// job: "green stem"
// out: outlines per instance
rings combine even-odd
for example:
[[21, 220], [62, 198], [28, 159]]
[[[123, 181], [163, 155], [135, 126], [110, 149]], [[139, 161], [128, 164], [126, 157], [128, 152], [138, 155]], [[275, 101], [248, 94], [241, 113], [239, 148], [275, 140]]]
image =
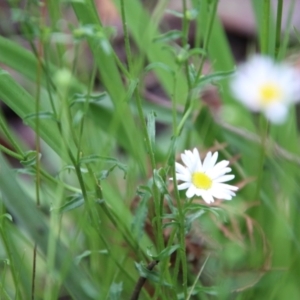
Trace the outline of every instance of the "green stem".
[[121, 12], [122, 23], [124, 35], [125, 45], [125, 49], [127, 58], [129, 74], [132, 70], [132, 57], [131, 53], [129, 37], [127, 25], [126, 19], [125, 8], [124, 0], [120, 0]]
[[[40, 110], [40, 104], [41, 82], [42, 66], [43, 44], [40, 39], [38, 43], [37, 67], [36, 76], [37, 74], [36, 81], [36, 93], [35, 110], [37, 117]], [[40, 169], [40, 160], [37, 156], [35, 168], [36, 170], [36, 181], [35, 185], [36, 203], [37, 207], [41, 206], [40, 205], [40, 186], [41, 182]], [[32, 300], [36, 299], [35, 298], [35, 283], [36, 277], [37, 255], [37, 245], [36, 240], [34, 244], [33, 254], [32, 277], [31, 296]], [[38, 116], [35, 120], [35, 149], [38, 154], [40, 153], [40, 120]], [[44, 11], [43, 7], [41, 7], [41, 14], [43, 15]], [[43, 25], [42, 23], [42, 18], [41, 20], [40, 29]]]
[[[186, 0], [182, 0], [183, 14], [182, 34], [182, 46], [184, 49], [188, 49], [188, 40], [189, 26], [189, 22], [187, 14], [187, 7]], [[188, 88], [190, 91], [191, 87], [191, 82], [189, 74], [189, 68], [188, 60], [185, 60], [184, 65], [185, 63], [185, 68], [187, 80]], [[189, 97], [188, 98], [189, 100]]]
[[281, 40], [281, 32], [282, 16], [283, 4], [283, 0], [278, 0], [277, 3], [277, 10], [276, 27], [276, 32], [275, 49], [275, 58], [278, 58], [280, 48]]
[[269, 54], [269, 47], [270, 29], [270, 0], [264, 0], [263, 7], [263, 23], [261, 43], [261, 53], [264, 54]]
[[[210, 15], [207, 32], [206, 33], [203, 44], [203, 49], [206, 53], [208, 51], [208, 47], [211, 36], [213, 26], [217, 10], [218, 2], [218, 0], [215, 0], [212, 5], [212, 9], [211, 10]], [[206, 57], [207, 56], [203, 55], [202, 54], [199, 67], [196, 78], [194, 83], [196, 84], [198, 81], [202, 73], [202, 71]]]
[[[163, 261], [161, 266], [162, 274], [166, 274], [164, 273], [166, 272], [167, 281], [169, 279], [171, 283], [170, 267], [169, 269], [168, 264], [169, 266], [171, 255], [169, 258]], [[171, 232], [166, 248], [170, 248], [173, 243], [177, 232], [177, 228], [175, 226]], [[176, 287], [173, 285], [172, 284], [171, 290], [173, 294], [173, 295], [172, 299], [176, 299], [177, 295], [176, 294]], [[173, 268], [176, 269], [176, 268], [177, 267]], [[175, 263], [176, 265], [176, 262]], [[178, 272], [177, 273], [178, 275]]]
[[66, 190], [77, 193], [81, 192], [81, 189], [74, 187], [65, 183], [64, 182], [57, 179], [53, 177], [45, 171], [41, 169], [40, 171], [43, 178], [54, 184], [55, 186], [59, 185], [63, 186]]
[[189, 106], [188, 110], [185, 113], [178, 126], [176, 130], [176, 136], [179, 136], [184, 125], [186, 121], [191, 113], [193, 109], [193, 106]]
[[192, 294], [193, 291], [198, 283], [200, 276], [201, 275], [208, 260], [210, 256], [210, 253], [209, 253], [202, 266], [196, 277], [192, 286], [189, 293], [187, 298], [185, 299], [188, 300], [191, 298]]
[[[179, 222], [179, 241], [180, 245], [179, 252], [182, 268], [183, 287], [184, 299], [186, 299], [187, 295], [187, 264], [186, 255], [185, 234], [185, 217], [183, 212], [179, 194], [177, 185], [175, 163], [174, 163], [171, 168], [172, 168], [172, 174], [174, 185], [174, 193], [175, 195], [178, 212]], [[178, 276], [178, 267], [175, 266], [174, 281], [174, 282], [177, 280]]]
[[10, 156], [20, 161], [23, 159], [23, 156], [13, 151], [12, 151], [4, 146], [0, 144], [0, 150]]
[[114, 57], [117, 65], [125, 76], [128, 78], [132, 77], [131, 76], [127, 69], [125, 68], [123, 64], [120, 60], [116, 53], [114, 51], [112, 54]]
[[178, 68], [175, 73], [174, 76], [174, 82], [172, 102], [172, 119], [173, 131], [173, 135], [176, 135], [177, 121], [177, 111], [176, 107], [177, 101], [177, 80], [180, 69]]
[[255, 200], [259, 199], [259, 196], [262, 184], [264, 163], [266, 155], [266, 145], [269, 127], [269, 123], [267, 120], [266, 121], [262, 115], [261, 117], [261, 127], [261, 150], [259, 162], [259, 167], [260, 169], [258, 175], [257, 181], [257, 185], [254, 198]]
[[200, 48], [201, 41], [202, 37], [202, 32], [204, 29], [203, 27], [205, 26], [203, 18], [203, 13], [202, 11], [206, 9], [206, 3], [201, 0], [198, 0], [194, 5], [195, 8], [195, 5], [198, 12], [197, 18], [195, 24], [196, 30], [195, 35], [195, 39], [194, 43], [195, 48]]
[[84, 126], [85, 121], [85, 117], [87, 113], [89, 106], [89, 100], [94, 83], [96, 75], [97, 70], [97, 66], [95, 63], [93, 67], [92, 74], [90, 84], [88, 88], [88, 90], [84, 105], [84, 109], [83, 110], [84, 114], [82, 117], [80, 125], [78, 141], [77, 157], [77, 161], [79, 161], [81, 152], [81, 148], [80, 147], [82, 139]]
[[0, 117], [0, 127], [3, 131], [5, 135], [8, 139], [12, 146], [16, 151], [18, 154], [22, 156], [22, 160], [23, 158], [23, 151], [15, 141], [13, 137], [8, 129], [7, 125], [5, 123], [2, 114]]
[[18, 280], [19, 276], [17, 271], [18, 269], [15, 265], [15, 261], [13, 257], [13, 252], [10, 246], [10, 240], [7, 236], [9, 232], [9, 230], [7, 227], [6, 223], [7, 221], [5, 217], [3, 217], [3, 216], [6, 211], [6, 210], [3, 204], [1, 204], [0, 209], [0, 232], [1, 242], [2, 242], [9, 262], [12, 279], [14, 285], [15, 291], [15, 299], [18, 299], [18, 295], [21, 294], [19, 281]]
[[[215, 18], [216, 12], [217, 10], [218, 0], [215, 0], [212, 5], [212, 10], [211, 8], [209, 23], [207, 31], [205, 37], [204, 41], [203, 46], [204, 51], [207, 52], [210, 39]], [[189, 84], [189, 90], [193, 89], [193, 88], [197, 83], [202, 73], [202, 71], [206, 57], [206, 55], [202, 55], [201, 58], [197, 74], [195, 79], [193, 83], [193, 85]], [[192, 94], [189, 92], [185, 106], [184, 111], [185, 114], [189, 109], [192, 103], [193, 99]], [[189, 81], [189, 76], [188, 79]]]

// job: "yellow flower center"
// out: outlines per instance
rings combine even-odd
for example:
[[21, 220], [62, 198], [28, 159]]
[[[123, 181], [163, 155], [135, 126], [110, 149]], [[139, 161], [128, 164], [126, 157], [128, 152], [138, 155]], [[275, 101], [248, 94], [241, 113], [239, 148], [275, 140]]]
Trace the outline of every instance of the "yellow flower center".
[[200, 172], [196, 172], [192, 174], [192, 182], [197, 188], [202, 189], [208, 190], [212, 185], [212, 180], [205, 174]]
[[260, 95], [262, 104], [267, 105], [281, 98], [282, 92], [280, 88], [276, 85], [273, 83], [267, 83], [260, 87]]

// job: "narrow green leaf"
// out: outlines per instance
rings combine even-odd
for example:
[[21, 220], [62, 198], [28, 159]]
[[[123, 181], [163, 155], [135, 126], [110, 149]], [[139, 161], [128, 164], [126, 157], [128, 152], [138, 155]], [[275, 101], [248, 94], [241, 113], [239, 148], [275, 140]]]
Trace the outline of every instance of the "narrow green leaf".
[[135, 267], [136, 267], [138, 271], [140, 276], [146, 278], [151, 281], [157, 283], [161, 284], [164, 286], [172, 286], [167, 282], [163, 280], [162, 282], [160, 275], [159, 274], [159, 273], [153, 270], [148, 270], [147, 267], [140, 263], [135, 262]]
[[100, 171], [100, 172], [97, 177], [99, 181], [106, 179], [109, 175], [111, 169], [109, 170], [104, 170]]
[[156, 113], [153, 111], [147, 115], [147, 130], [150, 142], [151, 147], [152, 148], [148, 150], [153, 152], [155, 148], [155, 121]]
[[169, 194], [165, 181], [163, 180], [159, 173], [159, 172], [160, 171], [155, 169], [153, 172], [153, 176], [154, 182], [157, 187], [159, 190], [161, 194], [165, 195]]
[[60, 213], [65, 213], [65, 212], [73, 210], [83, 205], [84, 203], [84, 199], [82, 194], [75, 194], [68, 198], [70, 199], [70, 200], [58, 209]]
[[167, 13], [179, 18], [184, 18], [184, 14], [176, 10], [168, 9], [167, 8], [166, 13]]
[[171, 30], [158, 36], [154, 38], [154, 42], [168, 42], [176, 40], [181, 38], [182, 36], [182, 32], [179, 30]]
[[28, 121], [28, 120], [40, 118], [38, 119], [46, 119], [50, 120], [57, 121], [53, 112], [46, 111], [46, 112], [41, 111], [37, 113], [32, 113], [28, 115], [24, 116], [23, 120], [26, 125]]
[[293, 27], [293, 28], [295, 32], [295, 34], [297, 38], [299, 43], [300, 43], [300, 33], [296, 27]]
[[145, 223], [147, 218], [148, 212], [148, 206], [149, 200], [152, 195], [151, 193], [147, 192], [143, 194], [142, 198], [139, 202], [137, 207], [135, 211], [131, 226], [132, 230], [132, 231], [135, 235], [138, 241], [140, 240], [143, 235], [144, 231]]
[[[91, 255], [93, 252], [89, 250], [84, 251], [82, 254], [81, 254], [75, 257], [74, 261], [76, 265], [79, 265], [82, 259]], [[103, 250], [96, 251], [96, 253], [103, 254], [108, 254], [108, 250], [107, 249], [103, 249]]]
[[154, 62], [149, 64], [144, 68], [145, 72], [148, 72], [154, 69], [161, 69], [173, 75], [174, 75], [174, 71], [170, 68], [170, 66], [164, 63], [160, 62]]
[[17, 168], [19, 169], [14, 169], [15, 173], [18, 174], [23, 174], [32, 176], [36, 174], [36, 172], [34, 168], [27, 169], [26, 167], [26, 169], [22, 168]]
[[227, 79], [228, 78], [233, 75], [235, 71], [233, 70], [229, 71], [226, 71], [216, 72], [212, 74], [206, 75], [201, 76], [195, 85], [196, 87], [194, 88], [198, 89], [202, 88], [206, 85], [211, 84], [213, 84], [221, 80]]
[[[94, 155], [89, 155], [81, 158], [79, 162], [81, 163], [79, 164], [88, 164], [98, 162], [100, 162], [111, 163], [115, 165], [109, 169], [108, 171], [111, 172], [114, 168], [115, 166], [117, 167], [124, 172], [124, 178], [126, 177], [127, 171], [127, 166], [116, 159], [111, 157], [102, 156], [92, 154]], [[105, 173], [101, 174], [104, 175], [104, 174]]]
[[28, 167], [32, 166], [36, 164], [36, 160], [41, 158], [41, 154], [31, 150], [25, 153], [24, 159], [19, 162], [23, 165], [23, 166]]
[[80, 164], [85, 164], [99, 162], [113, 163], [116, 164], [118, 163], [118, 160], [114, 158], [110, 157], [104, 156], [93, 154], [91, 155], [85, 156], [80, 158]]
[[7, 213], [6, 213], [2, 215], [1, 214], [0, 219], [7, 219], [11, 222], [13, 222], [13, 219], [11, 214]]
[[98, 104], [103, 101], [107, 99], [109, 97], [107, 93], [105, 92], [101, 93], [93, 94], [90, 95], [86, 93], [82, 94], [83, 93], [75, 93], [71, 99], [69, 103], [69, 104], [71, 108], [74, 104], [85, 103], [88, 101], [89, 104]]
[[126, 95], [126, 102], [130, 101], [131, 100], [136, 89], [138, 85], [139, 81], [138, 79], [134, 79], [130, 80], [130, 81]]
[[173, 245], [168, 247], [164, 249], [157, 255], [152, 255], [150, 251], [147, 252], [148, 255], [154, 259], [152, 260], [158, 260], [158, 261], [162, 260], [167, 257], [168, 257], [178, 249], [180, 248], [180, 246], [178, 243], [177, 245]]
[[185, 224], [186, 230], [186, 232], [189, 232], [191, 228], [191, 226], [193, 222], [194, 221], [204, 214], [206, 212], [203, 210], [198, 210], [198, 211], [192, 214], [186, 216]]
[[117, 300], [121, 299], [121, 294], [123, 290], [123, 282], [117, 283], [113, 282], [110, 287], [109, 292], [109, 299], [112, 300]]

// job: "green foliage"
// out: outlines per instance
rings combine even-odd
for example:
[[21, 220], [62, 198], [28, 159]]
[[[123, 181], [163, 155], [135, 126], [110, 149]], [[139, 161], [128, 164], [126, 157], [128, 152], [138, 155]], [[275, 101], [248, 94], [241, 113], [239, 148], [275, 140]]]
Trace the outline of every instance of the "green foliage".
[[[99, 17], [93, 0], [71, 1], [30, 2], [20, 9], [17, 2], [10, 1], [12, 20], [20, 27], [19, 37], [0, 36], [0, 100], [21, 119], [22, 132], [15, 129], [14, 124], [0, 112], [0, 299], [58, 299], [66, 294], [75, 299], [133, 299], [138, 294], [140, 299], [299, 299], [298, 272], [300, 267], [299, 218], [299, 135], [295, 108], [291, 109], [288, 120], [280, 126], [267, 125], [265, 119], [253, 115], [232, 98], [228, 84], [235, 69], [234, 59], [225, 33], [217, 14], [217, 0], [191, 1], [191, 8], [183, 1], [182, 11], [164, 10], [182, 23], [182, 28], [162, 32], [159, 25], [163, 16], [164, 2], [158, 1], [152, 13], [138, 0], [114, 1], [122, 19], [126, 60], [121, 59], [115, 41], [116, 28], [108, 27]], [[185, 192], [177, 189], [175, 162], [180, 161], [179, 152], [197, 147], [202, 155], [208, 151], [218, 151], [220, 159], [229, 160], [239, 190], [233, 200], [207, 204], [200, 198], [186, 199]], [[278, 12], [276, 16], [270, 12], [270, 1], [251, 1], [258, 26], [258, 38], [260, 51], [279, 60], [285, 58], [289, 45], [289, 33], [280, 34], [282, 9], [278, 0]], [[148, 75], [156, 77], [162, 96], [155, 95], [154, 101], [148, 101], [151, 88], [147, 91]], [[204, 102], [207, 86], [218, 91], [218, 103]], [[195, 29], [195, 39], [192, 46], [188, 40], [191, 24]], [[205, 62], [210, 62], [210, 73], [203, 74]], [[70, 11], [77, 20], [66, 18]], [[299, 43], [299, 30], [295, 29], [296, 37]]]

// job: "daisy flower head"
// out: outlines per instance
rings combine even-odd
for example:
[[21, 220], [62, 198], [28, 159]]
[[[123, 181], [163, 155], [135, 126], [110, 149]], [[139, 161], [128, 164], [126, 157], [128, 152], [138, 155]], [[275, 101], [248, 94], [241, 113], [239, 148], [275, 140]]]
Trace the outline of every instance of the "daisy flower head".
[[187, 189], [186, 194], [187, 198], [192, 198], [194, 196], [201, 196], [205, 202], [210, 203], [214, 202], [214, 198], [227, 200], [231, 200], [235, 194], [234, 192], [239, 188], [224, 183], [234, 178], [234, 175], [225, 175], [232, 170], [228, 166], [230, 161], [223, 160], [217, 163], [218, 152], [213, 153], [208, 152], [202, 163], [198, 150], [194, 147], [193, 152], [187, 149], [181, 154], [181, 158], [185, 166], [175, 162], [176, 172], [176, 179], [183, 182], [178, 185], [178, 190], [183, 190]]
[[267, 119], [274, 123], [280, 124], [284, 122], [287, 116], [289, 107], [291, 104], [300, 100], [300, 74], [292, 67], [282, 63], [278, 63], [274, 61], [269, 57], [260, 55], [256, 55], [247, 62], [239, 66], [231, 83], [231, 88], [234, 96], [249, 109], [255, 112], [263, 112]]

